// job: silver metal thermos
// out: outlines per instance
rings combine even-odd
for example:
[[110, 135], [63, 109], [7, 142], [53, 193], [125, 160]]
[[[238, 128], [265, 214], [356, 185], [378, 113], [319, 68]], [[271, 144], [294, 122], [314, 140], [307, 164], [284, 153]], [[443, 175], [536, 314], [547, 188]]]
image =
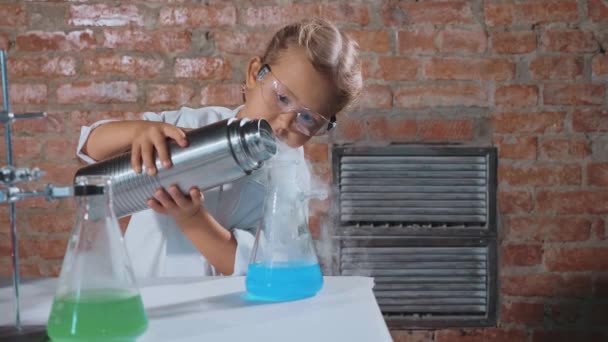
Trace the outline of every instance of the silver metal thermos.
[[144, 172], [137, 174], [131, 166], [130, 152], [81, 168], [76, 173], [75, 177], [96, 175], [111, 176], [115, 212], [118, 217], [123, 217], [149, 208], [147, 202], [159, 187], [167, 188], [175, 183], [184, 193], [194, 186], [205, 190], [234, 181], [247, 175], [259, 168], [277, 152], [277, 146], [271, 127], [265, 120], [227, 119], [191, 131], [186, 133], [189, 145], [183, 148], [173, 142], [169, 143], [172, 167], [164, 168], [157, 157], [156, 161], [157, 175], [149, 176]]

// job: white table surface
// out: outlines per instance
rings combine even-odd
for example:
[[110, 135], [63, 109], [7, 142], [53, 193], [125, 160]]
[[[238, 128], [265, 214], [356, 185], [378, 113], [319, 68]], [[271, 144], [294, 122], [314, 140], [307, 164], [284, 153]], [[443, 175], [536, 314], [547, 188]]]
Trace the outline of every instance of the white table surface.
[[[139, 286], [149, 320], [148, 330], [137, 342], [168, 341], [182, 342], [197, 341], [307, 341], [360, 341], [371, 342], [392, 341], [372, 291], [374, 279], [363, 277], [325, 277], [324, 287], [317, 296], [303, 300], [271, 304], [250, 302], [243, 298], [245, 289], [243, 276], [222, 278], [168, 279], [140, 282]], [[24, 325], [40, 325], [46, 323], [55, 291], [56, 279], [41, 279], [22, 285], [21, 290], [22, 321]], [[12, 286], [0, 288], [0, 326], [13, 324], [13, 297]]]

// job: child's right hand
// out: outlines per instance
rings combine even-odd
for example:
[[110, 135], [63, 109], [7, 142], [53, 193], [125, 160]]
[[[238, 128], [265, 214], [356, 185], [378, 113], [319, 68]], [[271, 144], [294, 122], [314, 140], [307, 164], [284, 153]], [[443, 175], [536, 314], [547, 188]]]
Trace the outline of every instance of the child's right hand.
[[167, 123], [157, 122], [142, 121], [140, 126], [136, 129], [131, 148], [131, 163], [134, 170], [139, 174], [142, 170], [142, 160], [148, 175], [152, 175], [156, 174], [155, 157], [158, 156], [164, 168], [171, 168], [171, 163], [167, 138], [172, 138], [180, 147], [186, 147], [188, 143], [186, 137], [185, 130]]

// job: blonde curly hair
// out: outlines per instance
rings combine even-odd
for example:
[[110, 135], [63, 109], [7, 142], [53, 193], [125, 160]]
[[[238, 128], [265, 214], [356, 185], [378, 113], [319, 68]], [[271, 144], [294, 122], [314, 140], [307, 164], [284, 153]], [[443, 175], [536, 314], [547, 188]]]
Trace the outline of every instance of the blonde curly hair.
[[336, 100], [334, 104], [335, 113], [349, 109], [360, 95], [362, 88], [361, 62], [359, 56], [359, 50], [357, 42], [326, 19], [320, 18], [309, 18], [285, 26], [276, 32], [268, 45], [262, 58], [263, 63], [271, 64], [276, 62], [284, 51], [290, 47], [296, 46], [304, 48], [314, 68], [333, 82], [337, 89]]

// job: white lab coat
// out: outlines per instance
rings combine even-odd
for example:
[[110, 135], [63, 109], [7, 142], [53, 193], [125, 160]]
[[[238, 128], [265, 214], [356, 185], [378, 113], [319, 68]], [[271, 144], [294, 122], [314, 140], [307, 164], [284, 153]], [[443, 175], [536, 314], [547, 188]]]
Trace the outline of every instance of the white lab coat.
[[[136, 276], [140, 278], [198, 276], [218, 274], [182, 232], [171, 216], [155, 213], [152, 208], [132, 215], [125, 236], [125, 243]], [[205, 206], [219, 223], [235, 235], [237, 246], [233, 275], [242, 275], [246, 273], [252, 248], [254, 243], [254, 235], [263, 213], [263, 205], [266, 188], [263, 173], [255, 173], [236, 181], [204, 192]], [[239, 108], [232, 110], [221, 107], [208, 107], [197, 109], [183, 107], [176, 111], [169, 111], [158, 114], [150, 112], [143, 113], [143, 120], [163, 122], [186, 128], [198, 128], [225, 119], [235, 117]], [[82, 148], [92, 130], [99, 125], [109, 122], [111, 120], [103, 120], [82, 128], [76, 154], [88, 164], [96, 161], [82, 152]], [[307, 180], [311, 177], [304, 161], [303, 148], [298, 148], [298, 155], [301, 160], [298, 178]]]

